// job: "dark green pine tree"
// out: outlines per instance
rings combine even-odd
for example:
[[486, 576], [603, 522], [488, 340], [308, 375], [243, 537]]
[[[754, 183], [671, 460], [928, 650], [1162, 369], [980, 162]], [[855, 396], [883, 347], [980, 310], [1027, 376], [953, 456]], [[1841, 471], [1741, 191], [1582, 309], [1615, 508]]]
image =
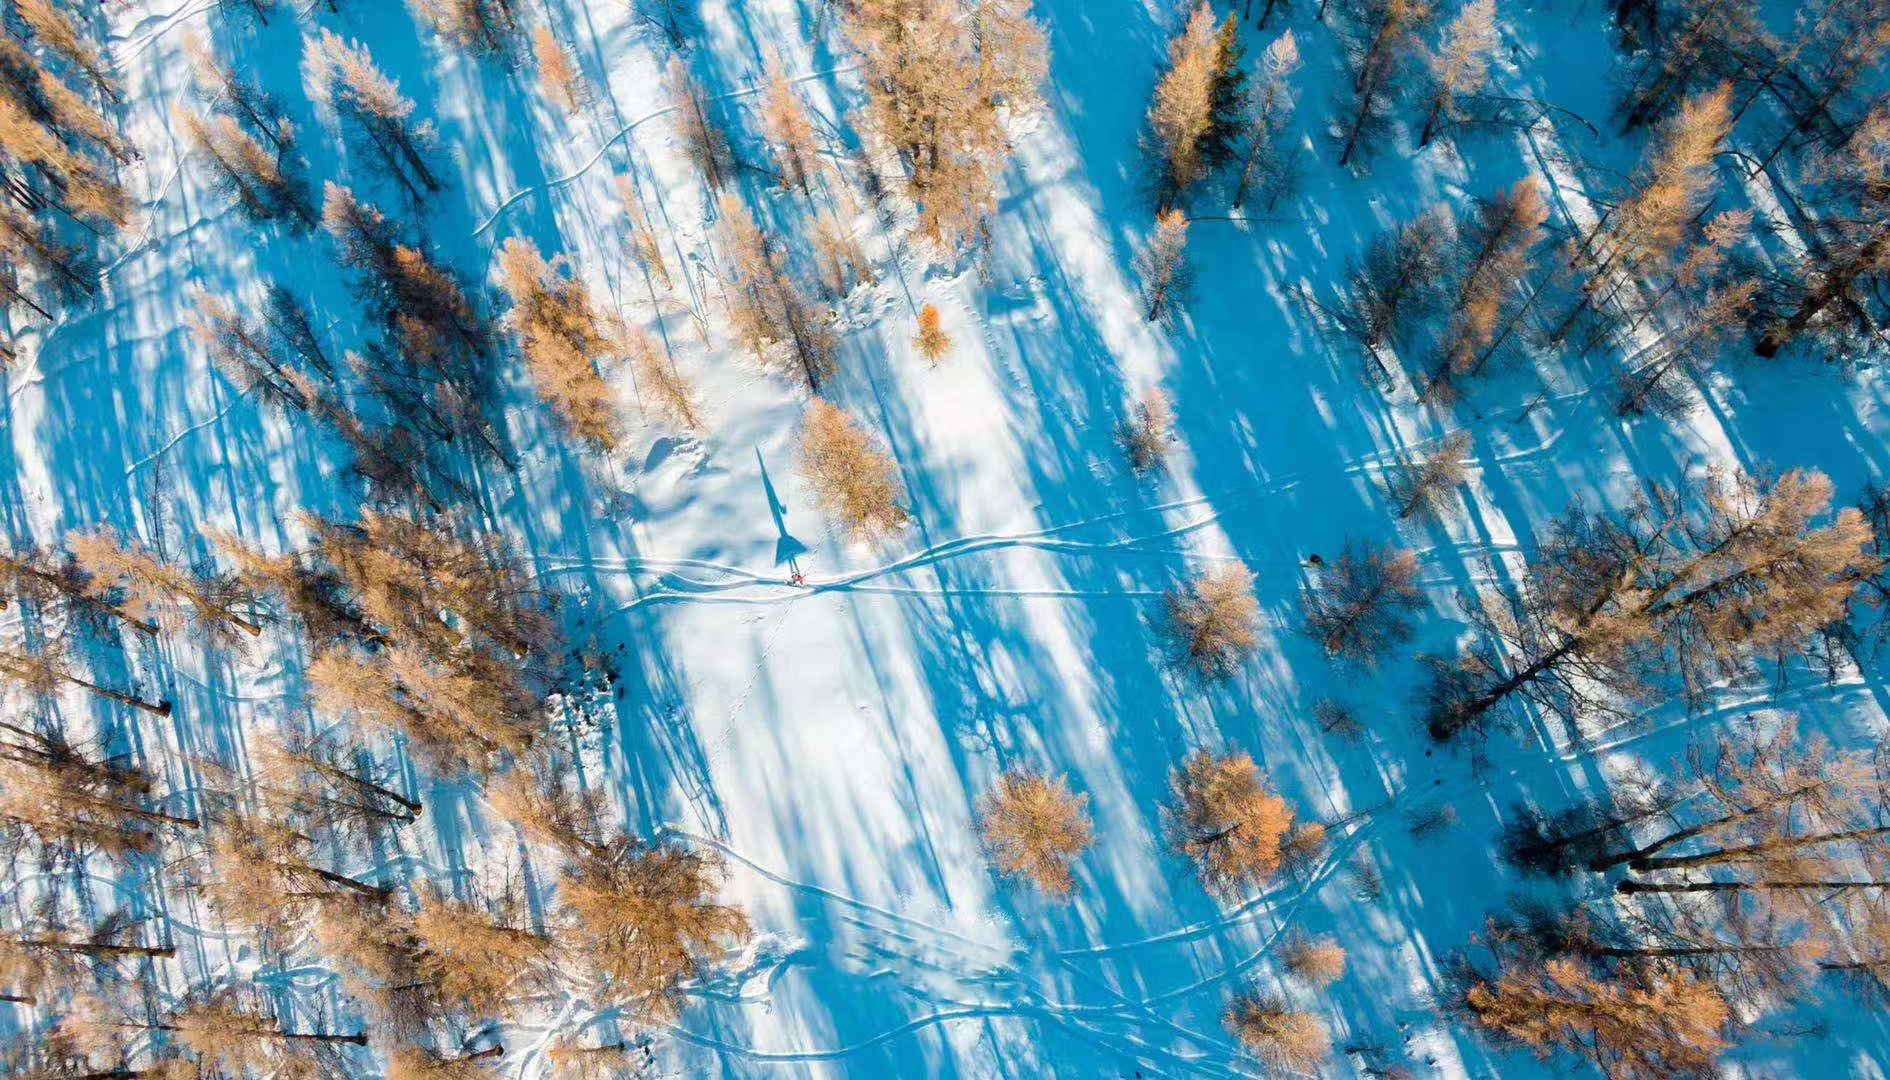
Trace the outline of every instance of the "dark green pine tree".
[[1238, 17], [1231, 13], [1219, 26], [1212, 93], [1211, 124], [1199, 143], [1201, 159], [1207, 171], [1217, 170], [1235, 161], [1239, 156], [1237, 144], [1249, 124], [1250, 101], [1249, 76], [1244, 63], [1246, 51], [1241, 41]]

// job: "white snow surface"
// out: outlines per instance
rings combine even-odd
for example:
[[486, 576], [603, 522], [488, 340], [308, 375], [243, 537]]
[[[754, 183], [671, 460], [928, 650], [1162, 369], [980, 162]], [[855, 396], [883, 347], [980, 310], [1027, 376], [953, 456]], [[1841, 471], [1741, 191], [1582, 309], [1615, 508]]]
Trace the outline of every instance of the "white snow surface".
[[[201, 559], [212, 527], [274, 549], [296, 542], [295, 512], [356, 513], [344, 452], [310, 428], [240, 397], [188, 338], [189, 286], [251, 299], [272, 279], [311, 297], [338, 352], [363, 334], [324, 237], [252, 227], [208, 186], [167, 120], [188, 91], [183, 36], [198, 32], [280, 94], [301, 125], [315, 178], [346, 179], [394, 212], [396, 196], [355, 173], [308, 80], [303, 35], [323, 26], [364, 42], [438, 128], [455, 180], [412, 224], [468, 278], [489, 283], [496, 246], [514, 234], [571, 257], [600, 297], [662, 338], [704, 401], [708, 432], [694, 439], [642, 421], [630, 372], [612, 376], [632, 437], [608, 461], [588, 457], [548, 419], [513, 360], [507, 425], [523, 462], [516, 474], [485, 466], [476, 514], [511, 537], [544, 586], [565, 594], [573, 643], [606, 658], [578, 759], [635, 830], [716, 848], [758, 937], [723, 976], [701, 982], [651, 1048], [663, 1074], [693, 1077], [1204, 1077], [1269, 1075], [1219, 1023], [1225, 1003], [1246, 984], [1282, 990], [1331, 1026], [1334, 1076], [1401, 1061], [1427, 1076], [1532, 1075], [1562, 1067], [1493, 1051], [1434, 1010], [1440, 967], [1521, 884], [1494, 859], [1494, 835], [1517, 803], [1561, 807], [1633, 761], [1667, 760], [1701, 727], [1756, 707], [1788, 707], [1851, 742], [1880, 730], [1884, 692], [1875, 672], [1794, 682], [1779, 700], [1743, 693], [1696, 717], [1668, 708], [1573, 743], [1558, 724], [1493, 738], [1485, 762], [1426, 743], [1415, 718], [1416, 653], [1453, 647], [1461, 592], [1513, 580], [1543, 523], [1574, 501], [1616, 506], [1646, 484], [1715, 465], [1819, 467], [1847, 494], [1887, 470], [1879, 377], [1737, 363], [1697, 388], [1704, 403], [1685, 423], [1617, 418], [1600, 388], [1620, 361], [1569, 356], [1545, 372], [1510, 372], [1443, 412], [1371, 385], [1356, 353], [1319, 335], [1286, 296], [1298, 282], [1330, 295], [1352, 255], [1386, 224], [1543, 174], [1559, 222], [1593, 217], [1577, 176], [1553, 162], [1558, 140], [1592, 139], [1574, 124], [1413, 151], [1400, 141], [1360, 177], [1336, 172], [1320, 137], [1337, 56], [1327, 29], [1297, 10], [1305, 191], [1266, 222], [1224, 221], [1225, 192], [1202, 196], [1191, 238], [1199, 296], [1172, 331], [1144, 323], [1132, 262], [1150, 227], [1136, 179], [1141, 116], [1181, 11], [1168, 5], [1040, 0], [1053, 58], [1044, 112], [1019, 123], [985, 276], [906, 237], [910, 207], [880, 217], [827, 180], [816, 199], [854, 224], [881, 280], [846, 299], [842, 371], [828, 391], [898, 459], [915, 524], [882, 546], [848, 545], [811, 504], [794, 460], [804, 392], [759, 367], [724, 334], [710, 196], [680, 154], [659, 72], [669, 52], [618, 0], [546, 0], [518, 6], [571, 42], [594, 98], [574, 119], [542, 100], [529, 67], [455, 53], [395, 0], [307, 1], [260, 27], [207, 1], [112, 5], [111, 55], [124, 74], [142, 212], [108, 250], [104, 296], [24, 335], [20, 362], [6, 372], [6, 509], [13, 538], [54, 544], [69, 529], [108, 524]], [[1197, 745], [1245, 749], [1332, 842], [1320, 864], [1236, 903], [1215, 903], [1160, 840], [1169, 771]], [[834, 131], [850, 131], [858, 76], [829, 4], [706, 1], [688, 64], [719, 101], [744, 159], [763, 161], [751, 93], [772, 49]], [[1393, 541], [1419, 552], [1436, 603], [1415, 643], [1372, 672], [1337, 669], [1297, 629], [1306, 558], [1359, 537]], [[245, 655], [142, 643], [115, 661], [126, 678], [178, 702], [143, 738], [177, 752], [237, 745], [237, 732], [306, 707], [293, 637], [274, 631]], [[978, 843], [975, 802], [1005, 768], [1023, 763], [1067, 775], [1094, 812], [1097, 841], [1063, 906], [993, 877]], [[1232, 557], [1254, 570], [1265, 620], [1263, 648], [1232, 680], [1204, 684], [1165, 661], [1156, 627], [1164, 589]], [[1605, 121], [1612, 53], [1595, 11], [1505, 4], [1505, 85]], [[372, 874], [447, 879], [516, 863], [519, 839], [472, 791], [414, 776], [429, 810]], [[1749, 1039], [1730, 1059], [1741, 1075], [1880, 1075], [1884, 1031], [1835, 1002], [1823, 1041]], [[1472, 479], [1441, 523], [1398, 522], [1381, 482], [1399, 452], [1460, 428], [1475, 435]], [[628, 259], [612, 176], [632, 176], [709, 340]], [[501, 1031], [504, 1075], [543, 1076], [549, 1038], [616, 1022], [577, 994]], [[181, 899], [169, 911], [186, 954], [170, 991], [255, 970], [250, 952]], [[1138, 479], [1114, 441], [1131, 401], [1157, 385], [1175, 397], [1179, 439], [1163, 470]], [[263, 975], [292, 1014], [341, 1031], [359, 1023], [313, 950], [303, 968]], [[1285, 981], [1275, 948], [1290, 929], [1336, 936], [1350, 955], [1346, 978], [1318, 995]], [[810, 208], [760, 172], [735, 185], [759, 220], [804, 238]], [[1327, 696], [1355, 705], [1371, 730], [1355, 744], [1319, 731], [1309, 709]], [[954, 348], [932, 367], [911, 346], [918, 308], [937, 304]], [[807, 586], [791, 584], [766, 485], [781, 501]], [[1448, 803], [1458, 818], [1444, 833], [1413, 837], [1410, 816]], [[1631, 162], [1636, 142], [1579, 147]], [[1376, 898], [1361, 896], [1359, 863], [1383, 878]], [[1245, 35], [1254, 57], [1280, 26]]]

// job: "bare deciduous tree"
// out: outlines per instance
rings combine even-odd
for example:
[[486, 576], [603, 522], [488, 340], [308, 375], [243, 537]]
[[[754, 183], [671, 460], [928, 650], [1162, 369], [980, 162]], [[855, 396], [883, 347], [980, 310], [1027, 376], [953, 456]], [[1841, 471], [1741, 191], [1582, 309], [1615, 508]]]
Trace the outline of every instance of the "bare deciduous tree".
[[699, 19], [696, 9], [696, 0], [630, 0], [630, 8], [637, 22], [660, 32], [673, 50], [680, 50], [686, 47], [691, 36], [699, 31]]
[[1352, 0], [1340, 35], [1352, 74], [1349, 97], [1341, 95], [1335, 103], [1335, 140], [1340, 148], [1338, 164], [1343, 169], [1373, 153], [1389, 125], [1392, 105], [1399, 91], [1399, 77], [1408, 59], [1418, 51], [1418, 39], [1435, 15], [1428, 0]]
[[1412, 616], [1429, 605], [1416, 583], [1419, 564], [1414, 554], [1389, 548], [1348, 544], [1338, 559], [1302, 592], [1307, 634], [1322, 645], [1329, 655], [1373, 666], [1385, 650], [1412, 638]]
[[1130, 416], [1123, 422], [1119, 435], [1134, 470], [1140, 474], [1156, 468], [1166, 456], [1174, 435], [1174, 415], [1172, 402], [1166, 392], [1157, 387], [1151, 387], [1134, 405]]
[[1249, 190], [1265, 195], [1265, 209], [1272, 210], [1281, 199], [1292, 194], [1301, 170], [1299, 147], [1288, 139], [1295, 110], [1295, 96], [1288, 81], [1302, 65], [1296, 37], [1290, 29], [1268, 45], [1261, 58], [1260, 69], [1261, 82], [1255, 95], [1255, 103], [1249, 125], [1249, 148], [1242, 162], [1241, 174], [1231, 204], [1236, 211], [1242, 208]]
[[1361, 257], [1350, 262], [1347, 272], [1348, 297], [1338, 325], [1369, 357], [1386, 383], [1392, 381], [1391, 369], [1382, 351], [1407, 342], [1417, 326], [1441, 311], [1448, 301], [1448, 267], [1454, 239], [1446, 212], [1436, 209], [1378, 234]]
[[1440, 441], [1431, 453], [1422, 458], [1401, 453], [1398, 465], [1386, 477], [1387, 490], [1397, 509], [1397, 516], [1402, 519], [1422, 511], [1427, 514], [1440, 515], [1446, 510], [1453, 491], [1467, 479], [1470, 464], [1464, 457], [1470, 451], [1471, 438], [1468, 432], [1458, 430]]
[[1762, 304], [1764, 331], [1754, 346], [1759, 355], [1770, 358], [1803, 333], [1816, 332], [1842, 343], [1874, 330], [1879, 323], [1868, 289], [1890, 271], [1890, 160], [1890, 103], [1880, 103], [1863, 118], [1838, 150], [1811, 160], [1808, 170], [1821, 206], [1828, 208], [1811, 227], [1818, 230], [1818, 243], [1805, 245], [1786, 281], [1768, 288]]

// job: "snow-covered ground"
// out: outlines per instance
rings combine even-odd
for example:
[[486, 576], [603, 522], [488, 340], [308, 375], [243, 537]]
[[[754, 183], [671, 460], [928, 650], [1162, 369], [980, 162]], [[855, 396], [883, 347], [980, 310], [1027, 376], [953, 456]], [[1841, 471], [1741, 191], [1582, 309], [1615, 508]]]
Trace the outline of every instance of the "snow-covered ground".
[[[572, 256], [587, 281], [629, 319], [662, 334], [706, 406], [699, 440], [636, 424], [638, 391], [626, 370], [616, 382], [633, 437], [609, 460], [588, 457], [553, 428], [514, 361], [508, 420], [522, 468], [484, 468], [478, 513], [510, 535], [544, 585], [573, 597], [575, 644], [621, 658], [580, 757], [637, 831], [668, 832], [720, 850], [758, 937], [727, 978], [697, 987], [656, 1052], [679, 1076], [1259, 1076], [1218, 1018], [1243, 985], [1280, 986], [1331, 1026], [1337, 1071], [1406, 1062], [1421, 1075], [1523, 1074], [1543, 1066], [1492, 1051], [1433, 1011], [1439, 966], [1519, 884], [1493, 858], [1496, 830], [1517, 802], [1561, 806], [1626, 762], [1674, 755], [1689, 731], [1762, 702], [1750, 697], [1692, 717], [1671, 707], [1572, 744], [1558, 725], [1491, 740], [1485, 760], [1427, 744], [1414, 717], [1415, 653], [1452, 647], [1459, 592], [1513, 579], [1539, 528], [1575, 500], [1614, 506], [1645, 484], [1716, 463], [1819, 467], [1845, 496], [1890, 470], [1878, 374], [1732, 363], [1699, 387], [1705, 403], [1683, 423], [1620, 419], [1597, 392], [1619, 360], [1569, 357], [1545, 371], [1510, 372], [1441, 412], [1372, 385], [1355, 353], [1320, 336], [1287, 298], [1293, 285], [1331, 292], [1352, 255], [1385, 225], [1537, 175], [1551, 180], [1556, 221], [1591, 213], [1561, 151], [1632, 161], [1637, 146], [1551, 123], [1414, 155], [1400, 142], [1360, 178], [1333, 170], [1320, 133], [1337, 60], [1329, 32], [1302, 9], [1291, 19], [1309, 63], [1299, 79], [1309, 170], [1302, 194], [1265, 223], [1218, 220], [1225, 195], [1204, 195], [1190, 236], [1199, 296], [1173, 331], [1145, 324], [1131, 262], [1151, 227], [1136, 181], [1142, 114], [1181, 11], [1168, 5], [1039, 0], [1052, 58], [1044, 112], [1020, 125], [985, 273], [946, 264], [828, 184], [816, 191], [859, 229], [882, 280], [846, 299], [841, 372], [827, 392], [890, 446], [911, 499], [913, 527], [879, 547], [847, 545], [810, 504], [795, 463], [802, 392], [667, 306], [626, 254], [614, 177], [632, 176], [679, 274], [678, 292], [712, 325], [723, 318], [710, 198], [681, 155], [659, 72], [669, 53], [617, 0], [540, 0], [519, 6], [571, 42], [595, 99], [574, 119], [544, 101], [528, 69], [469, 57], [432, 38], [398, 0], [309, 2], [261, 27], [206, 0], [114, 4], [110, 53], [124, 75], [143, 211], [111, 248], [102, 299], [26, 336], [5, 381], [4, 512], [15, 540], [108, 523], [188, 558], [205, 556], [209, 527], [280, 547], [296, 510], [353, 515], [340, 447], [235, 392], [188, 337], [189, 287], [252, 299], [271, 280], [311, 297], [338, 351], [362, 335], [325, 237], [255, 229], [209, 188], [167, 118], [189, 91], [183, 37], [193, 31], [269, 83], [298, 118], [316, 179], [350, 177], [330, 116], [313, 104], [304, 34], [325, 26], [364, 43], [438, 125], [455, 180], [424, 216], [424, 237], [469, 278], [489, 282], [497, 245], [511, 235]], [[1160, 841], [1169, 771], [1197, 745], [1245, 749], [1332, 842], [1320, 863], [1236, 904], [1216, 903]], [[837, 133], [860, 96], [853, 64], [826, 4], [704, 1], [702, 34], [686, 55], [750, 160], [761, 160], [752, 93], [771, 49]], [[1368, 537], [1417, 550], [1435, 604], [1413, 645], [1370, 674], [1336, 668], [1297, 630], [1307, 558]], [[996, 880], [979, 849], [974, 804], [1004, 769], [1022, 763], [1065, 774], [1091, 801], [1098, 844], [1077, 864], [1078, 893], [1062, 906]], [[173, 646], [125, 656], [125, 673], [178, 702], [163, 742], [188, 750], [304, 706], [293, 642], [269, 639], [241, 656]], [[1165, 663], [1155, 623], [1170, 585], [1231, 557], [1258, 573], [1264, 645], [1233, 679], [1207, 685]], [[1594, 7], [1504, 5], [1503, 85], [1605, 122], [1614, 55]], [[1822, 1042], [1748, 1040], [1732, 1058], [1749, 1075], [1880, 1075], [1882, 1020], [1833, 1006]], [[1381, 482], [1398, 452], [1461, 428], [1473, 433], [1475, 463], [1459, 509], [1438, 523], [1398, 522]], [[516, 842], [465, 790], [440, 788], [402, 843], [421, 874], [506, 856]], [[1868, 673], [1787, 688], [1783, 705], [1854, 741], [1881, 729], [1886, 689]], [[1114, 436], [1135, 395], [1159, 385], [1176, 400], [1179, 440], [1163, 471], [1138, 479]], [[1284, 983], [1275, 947], [1288, 929], [1335, 935], [1350, 954], [1346, 978], [1320, 995]], [[507, 1073], [540, 1075], [543, 1041], [593, 1019], [575, 1000], [505, 1037]], [[750, 172], [739, 188], [757, 219], [803, 231], [806, 202]], [[1354, 743], [1320, 731], [1310, 706], [1328, 697], [1356, 706], [1369, 733]], [[952, 354], [930, 367], [911, 344], [918, 309], [941, 309]], [[280, 984], [312, 1010], [340, 1008], [334, 981], [305, 972]], [[1455, 823], [1414, 836], [1412, 823], [1447, 805]]]

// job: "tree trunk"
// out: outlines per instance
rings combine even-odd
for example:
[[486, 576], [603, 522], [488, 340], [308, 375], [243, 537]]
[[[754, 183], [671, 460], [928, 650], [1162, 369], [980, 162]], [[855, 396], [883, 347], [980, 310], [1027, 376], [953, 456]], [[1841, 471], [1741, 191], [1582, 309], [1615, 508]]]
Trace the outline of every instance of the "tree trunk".
[[172, 947], [133, 946], [27, 938], [23, 939], [12, 939], [14, 944], [26, 947], [39, 948], [97, 956], [136, 956], [158, 958], [170, 958], [176, 954]]
[[261, 1034], [265, 1037], [286, 1041], [314, 1042], [328, 1044], [345, 1044], [363, 1046], [368, 1044], [367, 1034], [343, 1035], [313, 1034], [270, 1032]]
[[1871, 880], [1843, 880], [1738, 882], [1650, 883], [1628, 880], [1617, 883], [1616, 890], [1623, 894], [1656, 893], [1676, 894], [1693, 893], [1767, 891], [1830, 890], [1890, 887], [1890, 883]]
[[161, 717], [169, 717], [172, 712], [172, 703], [167, 700], [161, 700], [154, 703], [121, 691], [112, 689], [75, 675], [61, 673], [59, 677], [65, 681], [85, 688], [100, 696]]
[[1435, 136], [1439, 122], [1442, 116], [1448, 92], [1440, 92], [1430, 106], [1425, 123], [1421, 131], [1419, 145], [1420, 149], [1427, 147]]
[[1782, 322], [1769, 327], [1755, 347], [1755, 352], [1762, 357], [1772, 358], [1787, 344], [1806, 329], [1814, 319], [1845, 291], [1853, 281], [1878, 259], [1890, 237], [1890, 228], [1881, 228], [1863, 246], [1841, 264], [1830, 269], [1815, 287], [1807, 291], [1797, 309]]
[[1595, 872], [1601, 872], [1619, 865], [1633, 863], [1638, 860], [1645, 860], [1665, 849], [1715, 829], [1761, 813], [1817, 789], [1820, 784], [1809, 784], [1784, 792], [1753, 807], [1678, 830], [1649, 844], [1623, 852], [1600, 856], [1590, 862], [1589, 869]]
[[1793, 850], [1798, 848], [1846, 841], [1890, 834], [1890, 825], [1871, 828], [1813, 835], [1728, 848], [1691, 855], [1631, 859], [1629, 868], [1640, 872], [1720, 865], [1748, 861], [1748, 857]]

